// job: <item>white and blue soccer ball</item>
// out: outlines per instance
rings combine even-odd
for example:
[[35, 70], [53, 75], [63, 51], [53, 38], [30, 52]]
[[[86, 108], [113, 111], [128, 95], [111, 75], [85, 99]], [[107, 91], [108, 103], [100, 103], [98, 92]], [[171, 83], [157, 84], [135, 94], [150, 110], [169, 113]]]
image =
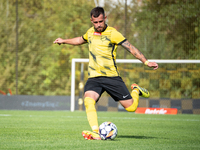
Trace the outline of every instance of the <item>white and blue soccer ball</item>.
[[106, 122], [102, 123], [99, 127], [99, 134], [102, 140], [106, 140], [111, 139], [111, 140], [115, 139], [118, 133], [118, 132], [117, 128], [115, 124], [111, 122]]

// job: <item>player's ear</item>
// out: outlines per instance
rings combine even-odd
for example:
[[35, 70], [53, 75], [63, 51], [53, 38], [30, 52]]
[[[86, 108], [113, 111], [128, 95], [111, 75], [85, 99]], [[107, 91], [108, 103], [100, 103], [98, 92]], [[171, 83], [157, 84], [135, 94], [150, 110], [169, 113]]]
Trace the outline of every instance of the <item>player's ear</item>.
[[90, 19], [90, 20], [93, 24], [93, 19], [91, 18]]

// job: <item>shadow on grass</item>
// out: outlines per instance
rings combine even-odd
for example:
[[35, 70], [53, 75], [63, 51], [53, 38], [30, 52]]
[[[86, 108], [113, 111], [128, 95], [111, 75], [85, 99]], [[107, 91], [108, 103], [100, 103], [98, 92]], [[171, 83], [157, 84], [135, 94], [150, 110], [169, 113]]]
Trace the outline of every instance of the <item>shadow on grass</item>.
[[119, 138], [128, 138], [141, 139], [154, 139], [158, 137], [155, 137], [145, 136], [141, 136], [127, 135], [120, 135], [116, 137]]

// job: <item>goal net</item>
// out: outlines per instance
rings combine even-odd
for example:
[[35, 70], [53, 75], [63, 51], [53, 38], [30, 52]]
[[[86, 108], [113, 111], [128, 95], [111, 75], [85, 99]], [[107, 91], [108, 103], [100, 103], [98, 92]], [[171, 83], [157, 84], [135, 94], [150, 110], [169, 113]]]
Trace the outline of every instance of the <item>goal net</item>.
[[[144, 65], [138, 60], [134, 59], [117, 59], [116, 61], [120, 75], [124, 81], [127, 87], [131, 90], [131, 84], [136, 83], [140, 86], [145, 88], [149, 90], [151, 95], [149, 99], [140, 98], [139, 105], [138, 107], [171, 108], [177, 108], [179, 113], [191, 113], [200, 114], [200, 60], [148, 60], [151, 61], [156, 61], [159, 65], [159, 69], [155, 70]], [[71, 111], [84, 109], [83, 100], [83, 89], [88, 77], [87, 70], [89, 59], [72, 59], [71, 76]], [[105, 92], [100, 99], [96, 106], [97, 110], [108, 111], [124, 111], [124, 109], [121, 105], [117, 103]]]

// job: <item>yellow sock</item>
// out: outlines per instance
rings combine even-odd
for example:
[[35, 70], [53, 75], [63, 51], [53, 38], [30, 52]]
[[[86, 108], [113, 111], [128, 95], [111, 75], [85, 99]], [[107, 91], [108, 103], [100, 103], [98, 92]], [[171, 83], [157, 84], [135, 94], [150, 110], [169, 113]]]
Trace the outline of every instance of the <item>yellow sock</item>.
[[98, 133], [98, 129], [99, 129], [98, 125], [97, 114], [95, 106], [95, 102], [96, 104], [95, 100], [89, 97], [85, 97], [84, 102], [86, 110], [87, 117], [89, 124], [93, 131]]
[[139, 90], [138, 89], [134, 89], [131, 93], [131, 95], [133, 99], [133, 104], [130, 106], [126, 108], [124, 108], [128, 111], [133, 112], [137, 109], [139, 101]]

